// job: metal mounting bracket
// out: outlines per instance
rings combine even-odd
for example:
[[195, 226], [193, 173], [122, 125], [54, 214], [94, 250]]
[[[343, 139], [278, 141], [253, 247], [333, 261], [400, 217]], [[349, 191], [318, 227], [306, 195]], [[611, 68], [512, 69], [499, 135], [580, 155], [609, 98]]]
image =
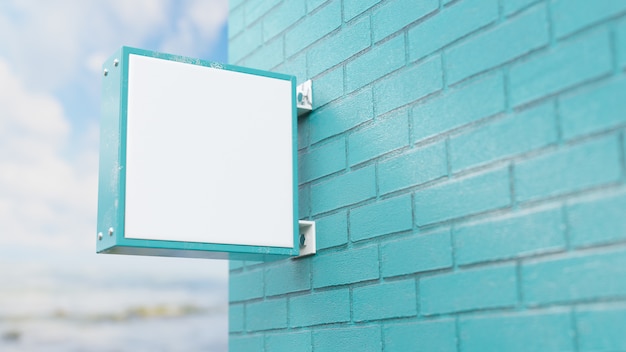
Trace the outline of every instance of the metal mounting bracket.
[[311, 221], [299, 220], [299, 227], [300, 231], [299, 242], [299, 247], [300, 251], [298, 256], [294, 257], [297, 258], [312, 255], [316, 253], [316, 235], [315, 222]]
[[308, 80], [301, 84], [296, 87], [296, 92], [298, 116], [304, 115], [312, 111], [312, 104], [313, 100], [312, 93], [312, 80]]

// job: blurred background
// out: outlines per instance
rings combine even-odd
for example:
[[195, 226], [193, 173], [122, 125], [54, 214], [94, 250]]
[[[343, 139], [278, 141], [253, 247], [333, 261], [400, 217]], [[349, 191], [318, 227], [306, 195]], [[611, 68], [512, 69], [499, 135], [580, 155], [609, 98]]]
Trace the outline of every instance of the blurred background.
[[39, 1], [31, 0], [2, 0], [0, 4], [0, 351], [183, 351], [188, 350], [223, 351], [227, 350], [227, 261], [104, 255], [95, 255], [101, 63], [122, 45], [222, 62], [226, 62], [228, 0], [133, 0], [86, 1], [74, 0]]

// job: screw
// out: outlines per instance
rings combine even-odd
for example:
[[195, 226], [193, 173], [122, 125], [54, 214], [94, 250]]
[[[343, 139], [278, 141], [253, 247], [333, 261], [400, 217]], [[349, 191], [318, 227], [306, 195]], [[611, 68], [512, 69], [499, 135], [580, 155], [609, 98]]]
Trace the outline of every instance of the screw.
[[106, 76], [108, 75], [108, 70], [106, 69], [105, 68], [103, 72], [105, 77]]
[[118, 59], [114, 59], [114, 61], [113, 62], [115, 67], [117, 67], [119, 64], [119, 60]]
[[114, 232], [114, 230], [111, 226], [108, 231], [110, 237], [111, 236], [112, 236]]
[[102, 232], [99, 232], [98, 235], [98, 240], [102, 240], [103, 236]]
[[305, 246], [306, 238], [304, 234], [300, 234], [300, 246], [303, 247]]

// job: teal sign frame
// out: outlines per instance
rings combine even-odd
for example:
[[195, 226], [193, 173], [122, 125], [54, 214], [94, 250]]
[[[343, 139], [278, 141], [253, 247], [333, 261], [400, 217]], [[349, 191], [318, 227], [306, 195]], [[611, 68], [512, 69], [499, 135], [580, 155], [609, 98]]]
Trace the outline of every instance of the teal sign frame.
[[[96, 249], [97, 253], [161, 256], [246, 260], [270, 260], [296, 256], [299, 252], [297, 153], [297, 127], [296, 80], [294, 76], [231, 65], [128, 47], [122, 47], [103, 64], [102, 98], [100, 134], [100, 144]], [[221, 70], [249, 75], [253, 77], [264, 77], [284, 81], [291, 84], [291, 125], [289, 129], [291, 133], [290, 149], [291, 163], [291, 191], [293, 195], [291, 206], [292, 214], [288, 215], [292, 230], [289, 236], [290, 245], [271, 245], [238, 243], [229, 243], [227, 237], [218, 241], [179, 240], [176, 233], [172, 233], [172, 239], [150, 238], [150, 233], [145, 236], [132, 236], [127, 231], [128, 220], [127, 215], [127, 155], [129, 144], [128, 134], [129, 88], [129, 69], [131, 57], [150, 58], [200, 67], [209, 70]], [[246, 207], [241, 205], [240, 216], [241, 222], [232, 224], [233, 231], [249, 231], [254, 224], [246, 224]], [[272, 235], [272, 229], [258, 229], [259, 236]], [[174, 183], [161, 185], [165, 187], [179, 187]], [[170, 204], [171, 207], [183, 207], [187, 204]]]

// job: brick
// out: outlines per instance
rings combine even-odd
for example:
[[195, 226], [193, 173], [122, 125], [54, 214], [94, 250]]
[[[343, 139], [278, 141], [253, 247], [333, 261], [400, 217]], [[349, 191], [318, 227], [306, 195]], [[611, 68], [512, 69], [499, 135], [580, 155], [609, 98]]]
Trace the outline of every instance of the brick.
[[436, 10], [439, 4], [437, 0], [397, 0], [388, 3], [381, 7], [372, 15], [373, 31], [374, 41], [378, 41], [398, 31], [409, 24], [423, 17]]
[[350, 296], [348, 288], [339, 290], [327, 291], [301, 296], [297, 296], [289, 299], [289, 321], [290, 327], [300, 327], [333, 323], [346, 322], [350, 320]]
[[626, 309], [608, 306], [600, 309], [584, 309], [576, 312], [577, 331], [578, 335], [579, 351], [622, 351], [626, 350], [626, 339], [624, 339], [624, 326], [626, 326]]
[[560, 100], [559, 104], [560, 118], [562, 129], [563, 137], [568, 139], [599, 131], [611, 129], [626, 123], [626, 117], [623, 113], [626, 109], [626, 100], [621, 98], [622, 92], [626, 91], [626, 79], [620, 79], [618, 80], [611, 80], [602, 84], [567, 97]]
[[566, 244], [563, 231], [565, 227], [562, 220], [562, 213], [560, 209], [551, 209], [544, 211], [536, 212], [528, 214], [524, 213], [510, 217], [495, 219], [459, 228], [454, 231], [456, 260], [457, 264], [470, 264], [487, 261], [507, 259], [536, 254], [556, 251], [564, 249]]
[[268, 0], [263, 2], [251, 1], [246, 1], [244, 5], [245, 9], [245, 17], [248, 25], [255, 22], [280, 2], [280, 0]]
[[244, 304], [230, 304], [228, 311], [229, 316], [228, 320], [229, 324], [229, 332], [231, 333], [236, 332], [240, 332], [244, 331]]
[[[557, 92], [580, 83], [608, 74], [612, 69], [609, 35], [606, 30], [599, 30], [576, 38], [553, 49], [512, 66], [510, 72], [510, 80], [511, 100], [513, 105], [518, 106]], [[579, 53], [588, 53], [583, 56]]]
[[467, 40], [447, 50], [446, 61], [446, 67], [448, 83], [453, 83], [494, 67], [501, 65], [548, 44], [548, 23], [545, 6], [540, 5], [526, 12], [487, 31], [471, 37]]
[[287, 327], [287, 299], [276, 299], [274, 300], [270, 300], [246, 304], [246, 327], [247, 331], [258, 331], [283, 328]]
[[263, 36], [266, 41], [274, 37], [302, 18], [306, 14], [305, 3], [301, 0], [285, 0], [263, 18]]
[[344, 21], [348, 22], [357, 16], [364, 12], [370, 8], [374, 5], [380, 2], [380, 0], [344, 0], [343, 3]]
[[301, 150], [309, 146], [309, 134], [310, 128], [308, 122], [307, 124], [305, 119], [299, 119], [297, 129], [298, 127], [297, 133], [298, 131], [298, 150]]
[[526, 8], [533, 4], [541, 0], [507, 0], [502, 3], [503, 9], [505, 15], [510, 15]]
[[501, 308], [514, 306], [517, 302], [516, 269], [515, 265], [500, 266], [476, 269], [422, 278], [419, 282], [421, 313], [425, 315], [439, 314], [493, 308]]
[[450, 318], [445, 320], [440, 320], [403, 324], [391, 324], [384, 326], [383, 330], [385, 350], [387, 352], [404, 352], [408, 351], [421, 352], [441, 351], [442, 352], [457, 352], [457, 343], [455, 321]]
[[441, 142], [423, 147], [412, 149], [396, 157], [378, 163], [378, 167], [379, 193], [384, 194], [428, 182], [447, 175], [447, 161], [445, 144]]
[[335, 214], [329, 215], [315, 220], [316, 224], [316, 246], [318, 250], [329, 248], [331, 247], [343, 245], [347, 243], [348, 234], [347, 223], [347, 211], [342, 211]]
[[415, 191], [415, 216], [417, 225], [421, 226], [474, 214], [505, 207], [511, 205], [508, 170], [504, 167], [496, 170], [459, 179], [421, 190]]
[[315, 79], [312, 87], [314, 99], [313, 104], [313, 109], [316, 109], [344, 95], [344, 86], [343, 82], [344, 78], [344, 71], [343, 67], [339, 67], [334, 69]]
[[349, 92], [360, 88], [387, 74], [396, 70], [405, 64], [405, 45], [404, 36], [396, 36], [390, 40], [371, 48], [371, 50], [356, 58], [346, 65], [346, 77], [347, 89]]
[[350, 232], [352, 241], [358, 241], [397, 232], [409, 230], [412, 228], [412, 201], [410, 195], [406, 195], [377, 202], [356, 208], [350, 211]]
[[243, 6], [235, 9], [230, 9], [228, 17], [228, 34], [229, 40], [233, 38], [237, 35], [241, 33], [245, 28], [245, 23]]
[[498, 0], [465, 0], [456, 3], [424, 21], [408, 31], [408, 41], [410, 60], [416, 60], [422, 58], [463, 37], [481, 28], [494, 21], [498, 18]]
[[408, 119], [406, 111], [400, 111], [357, 130], [351, 133], [348, 138], [348, 162], [352, 166], [372, 159], [408, 145], [409, 141], [409, 136]]
[[263, 270], [252, 270], [239, 273], [231, 273], [229, 276], [229, 301], [232, 302], [248, 300], [263, 297]]
[[323, 8], [314, 14], [307, 17], [293, 28], [286, 32], [285, 37], [285, 49], [287, 58], [294, 55], [334, 30], [341, 25], [341, 1], [332, 1]]
[[[372, 92], [369, 88], [353, 95], [347, 96], [330, 104], [319, 110], [312, 112], [308, 119], [310, 126], [311, 143], [315, 143], [321, 140], [346, 131], [372, 119], [373, 117], [373, 101]], [[313, 84], [314, 95], [316, 85]]]
[[[303, 83], [307, 79], [306, 68], [306, 54], [302, 54], [290, 58], [275, 68], [274, 71], [291, 75], [295, 76], [298, 84]], [[315, 87], [313, 84], [313, 90]]]
[[229, 339], [229, 345], [228, 347], [230, 351], [245, 352], [258, 352], [264, 350], [264, 340], [263, 335], [246, 335], [244, 336], [231, 336]]
[[346, 143], [344, 138], [340, 138], [321, 145], [317, 145], [301, 156], [300, 161], [298, 166], [299, 172], [300, 183], [305, 183], [342, 170], [346, 168]]
[[237, 8], [247, 0], [230, 0], [229, 3], [230, 12], [231, 11]]
[[310, 213], [310, 187], [306, 186], [299, 188], [298, 199], [298, 218], [301, 219], [308, 217]]
[[370, 22], [368, 17], [345, 28], [333, 35], [326, 37], [309, 49], [307, 55], [308, 60], [307, 62], [310, 76], [315, 76], [322, 72], [339, 64], [370, 46], [371, 42], [370, 35]]
[[228, 59], [230, 63], [235, 64], [239, 63], [243, 58], [251, 53], [256, 49], [261, 46], [263, 42], [262, 37], [262, 29], [260, 23], [258, 23], [242, 32], [240, 35], [230, 40], [228, 47]]
[[618, 64], [622, 67], [626, 66], [626, 18], [619, 21], [616, 27], [615, 42], [616, 40], [616, 52], [617, 56]]
[[385, 277], [410, 274], [440, 269], [449, 268], [452, 266], [452, 249], [451, 245], [450, 232], [447, 230], [430, 234], [417, 236], [386, 243], [381, 246], [381, 273]]
[[331, 178], [330, 180], [320, 183], [311, 186], [311, 210], [313, 214], [318, 214], [369, 199], [376, 195], [375, 178], [375, 174], [374, 165]]
[[580, 254], [564, 258], [543, 260], [525, 264], [522, 268], [522, 283], [524, 300], [531, 305], [540, 305], [561, 302], [570, 302], [594, 299], [606, 299], [614, 297], [623, 297], [626, 293], [626, 280], [615, 280], [626, 276], [626, 251], [621, 249], [601, 253], [587, 254]]
[[416, 316], [417, 312], [416, 299], [416, 284], [414, 279], [378, 284], [353, 289], [353, 312], [355, 321], [367, 321], [391, 318], [407, 317]]
[[376, 113], [380, 115], [397, 108], [416, 101], [426, 96], [442, 89], [443, 84], [442, 77], [441, 57], [437, 56], [403, 70], [383, 79], [374, 85], [374, 101], [376, 108]]
[[452, 170], [456, 172], [473, 166], [486, 164], [494, 161], [524, 153], [556, 143], [558, 136], [555, 119], [554, 105], [550, 103], [529, 109], [492, 122], [486, 125], [482, 125], [468, 132], [450, 139], [450, 157]]
[[493, 115], [503, 111], [505, 106], [504, 82], [501, 74], [497, 72], [454, 88], [441, 95], [416, 106], [412, 110], [413, 122], [413, 140], [416, 142]]
[[355, 351], [366, 352], [382, 351], [381, 334], [380, 327], [370, 326], [368, 327], [350, 328], [317, 330], [313, 332], [313, 350], [317, 352]]
[[309, 290], [311, 287], [310, 281], [311, 275], [310, 261], [306, 260], [300, 260], [296, 261], [284, 261], [279, 265], [267, 267], [265, 270], [265, 296], [272, 296], [295, 292]]
[[283, 51], [283, 38], [281, 37], [267, 43], [266, 43], [260, 48], [252, 53], [249, 57], [245, 59], [245, 64], [246, 66], [263, 70], [269, 70], [280, 64], [284, 60]]
[[573, 33], [592, 24], [600, 22], [618, 14], [626, 9], [626, 3], [622, 1], [602, 0], [591, 1], [581, 0], [556, 0], [551, 4], [552, 18], [555, 35], [561, 37]]
[[348, 284], [375, 279], [379, 278], [379, 272], [378, 249], [376, 245], [361, 248], [346, 250], [339, 252], [317, 254], [312, 261], [313, 268], [312, 275], [313, 288], [316, 288]]
[[569, 205], [567, 208], [570, 242], [574, 247], [578, 247], [609, 243], [626, 239], [626, 217], [624, 217], [624, 209], [626, 209], [626, 195], [621, 194], [600, 199], [594, 199]]
[[571, 330], [571, 319], [568, 312], [538, 313], [531, 312], [512, 315], [496, 315], [473, 318], [462, 318], [459, 323], [461, 351], [470, 352], [509, 351], [513, 352], [532, 351], [574, 351], [573, 334]]
[[265, 352], [292, 352], [297, 351], [308, 352], [312, 352], [312, 337], [310, 331], [301, 331], [303, 332], [275, 334], [270, 334], [266, 335]]
[[326, 2], [328, 0], [306, 0], [307, 8], [307, 12], [311, 12], [313, 11]]
[[619, 158], [619, 147], [616, 137], [611, 137], [594, 140], [566, 148], [516, 164], [514, 173], [515, 183], [515, 195], [517, 200], [521, 202], [563, 194], [584, 189], [619, 180], [621, 172]]

